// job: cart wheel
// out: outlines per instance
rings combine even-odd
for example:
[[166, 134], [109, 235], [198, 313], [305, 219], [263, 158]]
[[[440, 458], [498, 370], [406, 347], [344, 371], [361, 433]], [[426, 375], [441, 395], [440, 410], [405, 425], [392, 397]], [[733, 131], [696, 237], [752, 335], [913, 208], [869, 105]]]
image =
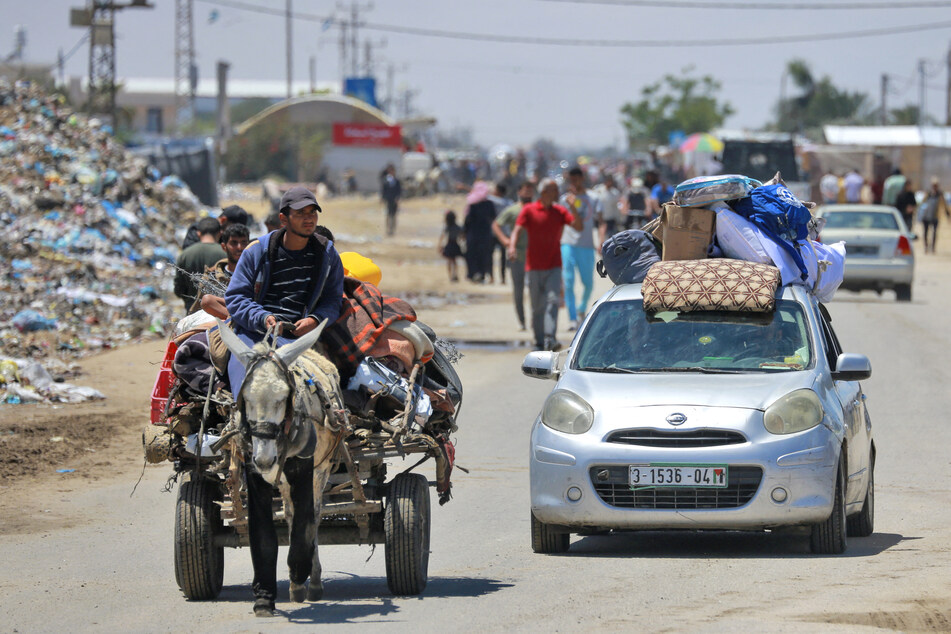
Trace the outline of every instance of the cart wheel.
[[389, 589], [395, 595], [416, 595], [421, 593], [427, 585], [430, 536], [430, 503], [427, 478], [420, 474], [398, 474], [390, 485], [384, 517], [386, 577]]
[[176, 510], [175, 539], [174, 555], [176, 580], [185, 597], [192, 600], [209, 600], [217, 597], [222, 587], [224, 566], [223, 546], [214, 546], [214, 535], [221, 531], [223, 525], [220, 515], [220, 508], [215, 502], [218, 492], [216, 485], [207, 479], [183, 481], [179, 487]]

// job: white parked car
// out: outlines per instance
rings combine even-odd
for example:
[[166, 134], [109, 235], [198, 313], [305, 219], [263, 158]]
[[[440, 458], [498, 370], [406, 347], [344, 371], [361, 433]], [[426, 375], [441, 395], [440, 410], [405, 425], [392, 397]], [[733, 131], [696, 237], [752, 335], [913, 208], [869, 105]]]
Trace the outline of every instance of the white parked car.
[[521, 367], [527, 376], [557, 379], [534, 424], [531, 435], [530, 468], [532, 547], [540, 553], [565, 552], [572, 533], [653, 529], [711, 529], [754, 530], [799, 527], [810, 534], [813, 552], [839, 553], [845, 550], [847, 535], [866, 536], [873, 532], [875, 445], [860, 381], [871, 376], [870, 361], [863, 355], [842, 353], [827, 312], [802, 286], [781, 288], [774, 313], [698, 312], [645, 314], [639, 283], [615, 287], [600, 300], [565, 353], [531, 352]]

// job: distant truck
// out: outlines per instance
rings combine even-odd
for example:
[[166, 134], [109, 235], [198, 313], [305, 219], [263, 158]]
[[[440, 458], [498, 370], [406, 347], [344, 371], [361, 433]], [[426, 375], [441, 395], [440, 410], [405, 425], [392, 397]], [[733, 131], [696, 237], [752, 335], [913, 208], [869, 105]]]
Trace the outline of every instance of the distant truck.
[[784, 181], [792, 193], [802, 200], [810, 200], [811, 196], [810, 183], [802, 180], [796, 156], [794, 143], [788, 135], [780, 135], [765, 133], [727, 133], [722, 131], [716, 135], [724, 142], [721, 160], [723, 174], [742, 174], [764, 182], [772, 178], [777, 171], [781, 172]]

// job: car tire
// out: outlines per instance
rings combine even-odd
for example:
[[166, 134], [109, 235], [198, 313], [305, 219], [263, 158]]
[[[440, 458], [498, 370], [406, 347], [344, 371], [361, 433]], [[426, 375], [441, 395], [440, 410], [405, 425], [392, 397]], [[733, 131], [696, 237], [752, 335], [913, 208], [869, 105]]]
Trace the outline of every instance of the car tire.
[[847, 531], [849, 536], [860, 537], [866, 537], [872, 535], [874, 531], [874, 453], [870, 462], [868, 485], [862, 511], [848, 518], [847, 523]]
[[912, 299], [912, 289], [911, 284], [900, 284], [895, 287], [896, 297], [897, 301], [902, 302], [910, 302]]
[[532, 512], [531, 515], [531, 526], [532, 546], [533, 552], [541, 554], [554, 554], [567, 552], [569, 548], [570, 536], [568, 533], [561, 533], [553, 531], [550, 526], [538, 520]]
[[841, 460], [836, 475], [836, 483], [834, 493], [834, 502], [832, 511], [826, 520], [812, 526], [810, 545], [812, 553], [819, 554], [841, 554], [846, 550], [847, 542], [847, 524], [845, 500], [845, 475]]

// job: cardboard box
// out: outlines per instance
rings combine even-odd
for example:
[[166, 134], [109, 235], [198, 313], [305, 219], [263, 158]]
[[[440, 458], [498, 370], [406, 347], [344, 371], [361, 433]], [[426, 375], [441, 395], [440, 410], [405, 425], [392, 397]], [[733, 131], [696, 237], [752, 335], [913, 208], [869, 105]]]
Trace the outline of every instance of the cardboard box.
[[716, 214], [713, 210], [701, 208], [682, 207], [669, 203], [664, 205], [661, 215], [659, 228], [660, 238], [663, 246], [662, 257], [663, 261], [705, 259], [714, 234]]

